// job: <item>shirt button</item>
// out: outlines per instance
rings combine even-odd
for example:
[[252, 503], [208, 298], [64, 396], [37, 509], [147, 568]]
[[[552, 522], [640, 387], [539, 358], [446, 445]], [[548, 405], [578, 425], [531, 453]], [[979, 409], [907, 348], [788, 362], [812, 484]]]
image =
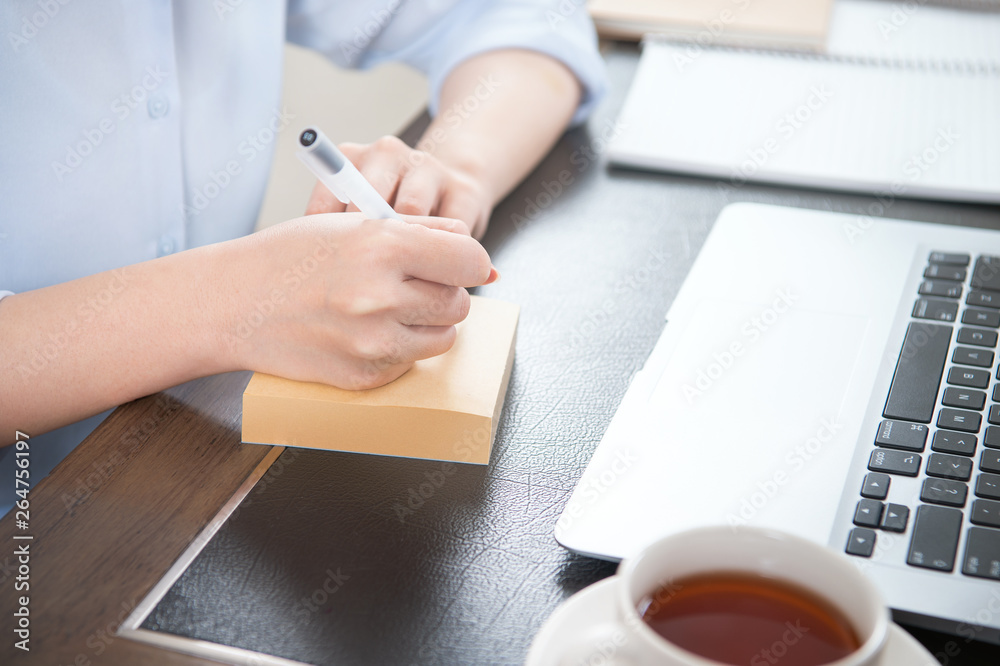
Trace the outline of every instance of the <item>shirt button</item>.
[[148, 113], [151, 118], [156, 119], [164, 117], [169, 111], [169, 101], [163, 94], [155, 94], [150, 97], [147, 104]]
[[169, 236], [164, 235], [160, 238], [157, 245], [157, 256], [162, 257], [173, 253], [175, 249], [175, 241]]

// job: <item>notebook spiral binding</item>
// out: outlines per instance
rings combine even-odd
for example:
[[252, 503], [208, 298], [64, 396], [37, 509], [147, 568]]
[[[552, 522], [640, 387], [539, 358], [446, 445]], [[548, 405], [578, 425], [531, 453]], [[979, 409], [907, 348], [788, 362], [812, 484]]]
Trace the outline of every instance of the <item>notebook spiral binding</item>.
[[993, 62], [986, 60], [891, 58], [885, 55], [845, 54], [820, 53], [796, 49], [770, 49], [757, 46], [734, 44], [714, 44], [694, 39], [686, 39], [670, 36], [651, 34], [644, 36], [643, 44], [654, 42], [660, 44], [679, 46], [694, 46], [701, 49], [723, 52], [734, 52], [848, 65], [933, 72], [972, 76], [1000, 77], [1000, 62]]

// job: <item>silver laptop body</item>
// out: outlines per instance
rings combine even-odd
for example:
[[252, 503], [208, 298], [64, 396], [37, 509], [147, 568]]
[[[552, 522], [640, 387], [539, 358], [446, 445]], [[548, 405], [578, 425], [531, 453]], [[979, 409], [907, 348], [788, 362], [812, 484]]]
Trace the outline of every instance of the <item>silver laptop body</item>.
[[[854, 540], [854, 559], [879, 587], [898, 620], [1000, 644], [1000, 547], [1000, 522], [990, 526], [992, 484], [977, 485], [999, 451], [983, 444], [997, 383], [996, 347], [956, 344], [959, 328], [989, 343], [993, 312], [1000, 316], [1000, 302], [991, 307], [969, 307], [970, 281], [980, 255], [1000, 256], [1000, 232], [750, 204], [734, 204], [723, 210], [666, 317], [668, 323], [644, 367], [633, 379], [621, 405], [557, 523], [556, 540], [571, 551], [611, 560], [624, 558], [661, 535], [708, 524], [773, 526], [845, 552]], [[933, 409], [929, 422], [884, 417], [891, 388], [904, 411], [926, 397], [927, 389], [911, 390], [912, 367], [940, 357], [946, 350], [940, 390], [916, 411]], [[979, 410], [952, 409], [941, 404], [948, 376], [959, 381], [968, 368], [988, 373], [985, 406]], [[956, 346], [978, 351], [971, 356], [987, 368], [954, 363]], [[960, 297], [921, 295], [920, 288], [937, 290], [960, 281]], [[955, 255], [970, 255], [963, 280], [935, 280], [924, 275], [959, 278]], [[909, 364], [900, 372], [898, 392], [893, 382], [905, 337]], [[969, 411], [982, 416], [978, 431], [970, 432]], [[961, 319], [969, 308], [983, 320], [966, 325]], [[979, 391], [959, 384], [950, 399]], [[951, 563], [946, 555], [956, 524], [958, 532]], [[959, 419], [947, 423], [965, 430], [938, 428], [939, 418]], [[969, 434], [977, 440], [972, 453], [954, 452], [970, 443]], [[949, 261], [929, 270], [931, 255]], [[961, 506], [956, 495], [963, 484], [967, 491]], [[953, 303], [958, 321], [946, 321]]]

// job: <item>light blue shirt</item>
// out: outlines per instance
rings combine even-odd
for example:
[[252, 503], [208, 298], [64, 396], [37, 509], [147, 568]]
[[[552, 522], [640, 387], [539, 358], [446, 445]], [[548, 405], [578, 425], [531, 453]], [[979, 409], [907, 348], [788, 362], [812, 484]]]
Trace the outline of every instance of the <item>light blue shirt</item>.
[[[25, 291], [251, 233], [266, 186], [276, 135], [289, 125], [289, 111], [280, 105], [283, 42], [287, 41], [319, 50], [341, 67], [368, 68], [389, 60], [407, 62], [428, 75], [433, 113], [445, 78], [455, 65], [475, 54], [499, 48], [523, 48], [548, 54], [566, 64], [582, 82], [586, 93], [574, 120], [581, 122], [604, 91], [604, 73], [583, 0], [224, 0], [213, 1], [5, 0], [0, 11], [0, 290]], [[97, 423], [90, 423], [32, 438], [32, 479], [39, 480]], [[0, 515], [13, 501], [13, 457], [8, 449], [0, 454]]]

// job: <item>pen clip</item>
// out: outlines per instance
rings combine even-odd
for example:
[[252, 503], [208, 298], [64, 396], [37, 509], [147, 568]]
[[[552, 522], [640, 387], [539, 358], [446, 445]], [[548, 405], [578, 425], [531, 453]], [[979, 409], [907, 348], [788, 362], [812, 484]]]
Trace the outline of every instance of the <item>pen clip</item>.
[[337, 176], [334, 175], [321, 178], [320, 179], [323, 183], [334, 195], [338, 200], [345, 204], [351, 204], [351, 200], [342, 189], [337, 181]]

